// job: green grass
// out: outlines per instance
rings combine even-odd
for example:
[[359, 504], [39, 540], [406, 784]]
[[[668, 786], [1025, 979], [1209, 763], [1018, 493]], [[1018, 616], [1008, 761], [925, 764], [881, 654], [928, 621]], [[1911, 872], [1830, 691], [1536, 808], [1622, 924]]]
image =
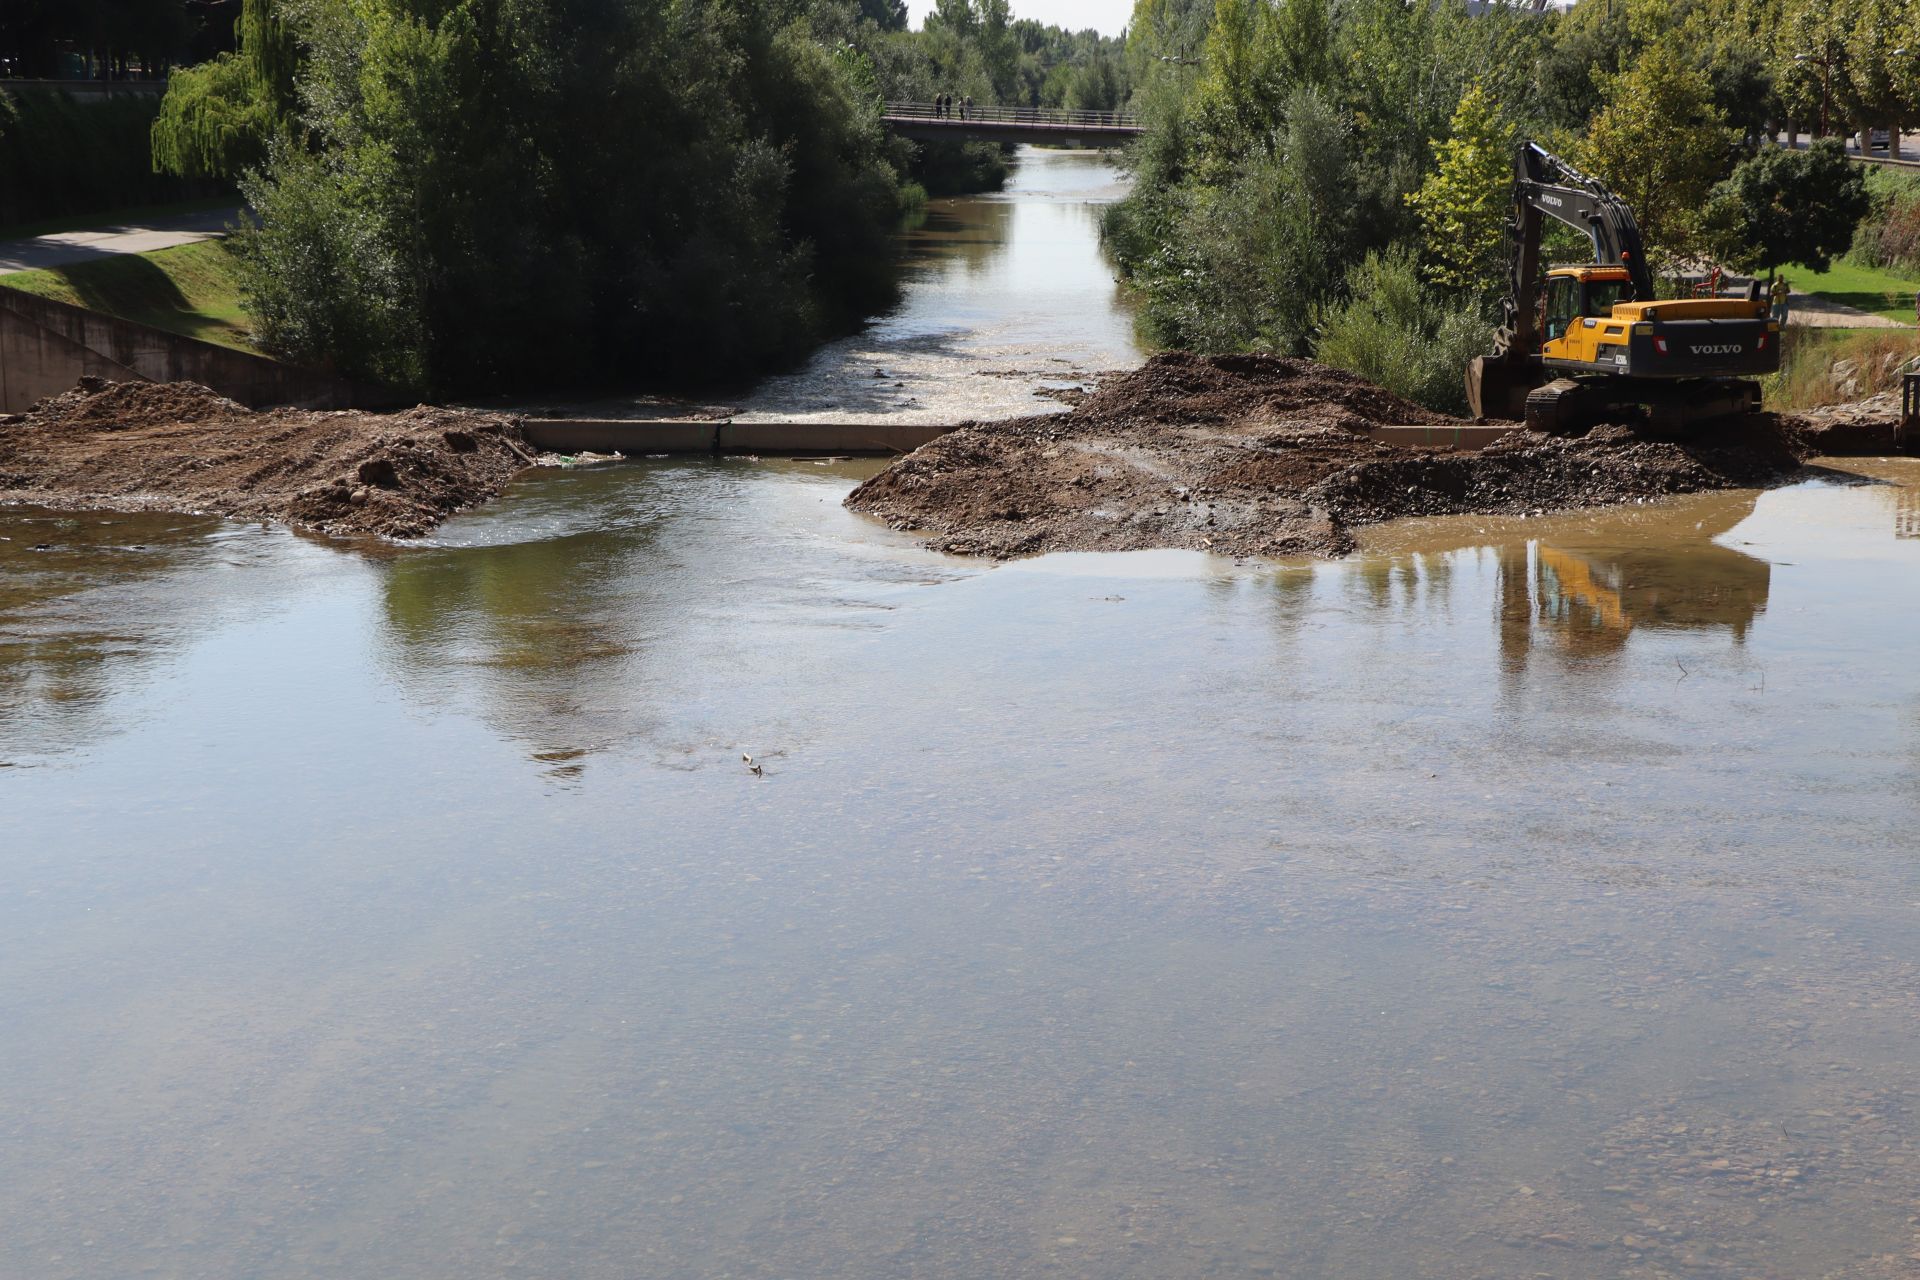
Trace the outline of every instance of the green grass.
[[108, 257], [52, 268], [0, 275], [0, 284], [178, 334], [257, 354], [242, 305], [236, 262], [225, 242], [205, 241], [142, 254]]
[[1815, 272], [1806, 267], [1790, 266], [1781, 269], [1795, 290], [1819, 295], [1832, 301], [1874, 314], [1910, 323], [1914, 321], [1915, 290], [1920, 290], [1920, 280], [1908, 279], [1876, 269], [1835, 261], [1827, 272]]
[[59, 233], [138, 223], [153, 219], [234, 208], [239, 201], [237, 194], [219, 197], [160, 204], [127, 206], [38, 222], [0, 226], [0, 240], [28, 238]]

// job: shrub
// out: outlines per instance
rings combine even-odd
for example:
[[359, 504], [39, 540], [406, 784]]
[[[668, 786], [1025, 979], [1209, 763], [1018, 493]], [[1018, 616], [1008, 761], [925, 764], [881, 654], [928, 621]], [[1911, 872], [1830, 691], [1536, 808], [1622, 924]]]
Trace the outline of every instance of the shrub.
[[1449, 413], [1465, 411], [1464, 376], [1468, 361], [1490, 349], [1494, 328], [1484, 317], [1449, 301], [1449, 296], [1423, 283], [1414, 251], [1403, 246], [1370, 254], [1346, 274], [1346, 300], [1316, 312], [1317, 358], [1325, 363], [1348, 370], [1414, 402]]
[[1870, 208], [1856, 231], [1848, 256], [1855, 264], [1905, 273], [1920, 273], [1920, 176], [1868, 165], [1867, 184]]

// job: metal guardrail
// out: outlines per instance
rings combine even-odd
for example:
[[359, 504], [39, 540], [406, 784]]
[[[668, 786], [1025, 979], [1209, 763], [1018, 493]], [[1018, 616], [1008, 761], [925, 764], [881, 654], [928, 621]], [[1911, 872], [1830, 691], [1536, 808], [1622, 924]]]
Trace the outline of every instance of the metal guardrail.
[[[1856, 163], [1881, 165], [1911, 169], [1920, 169], [1920, 159], [1912, 159], [1904, 155], [1897, 158], [1889, 155], [1864, 154], [1852, 149], [1846, 149], [1845, 154], [1847, 159]], [[1789, 146], [1780, 134], [1773, 136], [1773, 144], [1795, 150], [1808, 150], [1816, 139], [1809, 133], [1804, 143], [1797, 139]], [[1844, 143], [1850, 140], [1842, 139]]]
[[958, 104], [944, 111], [927, 102], [890, 102], [884, 104], [884, 118], [903, 120], [952, 122], [956, 124], [993, 124], [1055, 129], [1078, 128], [1119, 132], [1140, 132], [1144, 127], [1140, 117], [1134, 113], [1080, 111], [1048, 108], [977, 105], [969, 107]]

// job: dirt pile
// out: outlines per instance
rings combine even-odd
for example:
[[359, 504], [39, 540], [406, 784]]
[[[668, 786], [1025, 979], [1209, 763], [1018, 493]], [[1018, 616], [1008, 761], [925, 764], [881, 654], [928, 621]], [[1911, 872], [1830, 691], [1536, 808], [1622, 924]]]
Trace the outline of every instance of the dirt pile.
[[76, 390], [43, 401], [24, 415], [0, 416], [0, 502], [127, 510], [151, 509], [216, 513], [243, 519], [277, 520], [335, 535], [421, 536], [453, 513], [493, 498], [534, 457], [514, 417], [423, 406], [395, 414], [277, 410], [255, 412], [195, 383], [112, 383], [88, 378]]
[[1403, 516], [1519, 512], [1619, 503], [1659, 495], [1765, 484], [1796, 471], [1810, 451], [1789, 426], [1765, 414], [1668, 439], [1638, 428], [1605, 425], [1573, 438], [1516, 430], [1479, 452], [1380, 443], [1363, 434], [1374, 425], [1466, 425], [1406, 402], [1355, 376], [1304, 360], [1265, 356], [1204, 357], [1172, 352], [1108, 381], [1071, 413], [961, 428], [908, 455], [852, 492], [847, 506], [928, 535], [934, 549], [1002, 558], [1058, 550], [1202, 549], [1229, 555], [1342, 555], [1354, 548], [1354, 527]]

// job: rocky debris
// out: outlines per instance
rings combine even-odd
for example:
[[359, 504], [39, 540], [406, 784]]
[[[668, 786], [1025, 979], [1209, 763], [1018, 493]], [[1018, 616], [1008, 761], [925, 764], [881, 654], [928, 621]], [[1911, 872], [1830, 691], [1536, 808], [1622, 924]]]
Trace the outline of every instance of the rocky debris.
[[1785, 417], [1812, 452], [1833, 455], [1883, 454], [1896, 452], [1894, 436], [1898, 424], [1901, 405], [1900, 391], [1894, 390], [1880, 393], [1854, 402], [1820, 407]]
[[1459, 421], [1409, 403], [1353, 375], [1305, 360], [1257, 355], [1206, 357], [1171, 352], [1105, 382], [1071, 413], [964, 427], [924, 446], [863, 484], [846, 500], [851, 508], [925, 534], [936, 550], [1003, 558], [1060, 550], [1196, 549], [1231, 555], [1341, 555], [1353, 549], [1355, 527], [1405, 516], [1478, 513], [1525, 513], [1627, 502], [1665, 495], [1770, 484], [1797, 471], [1811, 451], [1789, 424], [1764, 413], [1666, 436], [1640, 426], [1602, 425], [1576, 437], [1517, 430], [1479, 452], [1379, 443], [1364, 433], [1375, 425], [1444, 425]]
[[0, 418], [0, 502], [104, 509], [209, 512], [245, 519], [276, 520], [333, 535], [421, 536], [452, 514], [493, 498], [534, 458], [515, 417], [424, 406], [392, 414], [282, 409], [255, 412], [196, 383], [114, 383], [88, 378], [72, 391], [42, 401], [26, 414]]

